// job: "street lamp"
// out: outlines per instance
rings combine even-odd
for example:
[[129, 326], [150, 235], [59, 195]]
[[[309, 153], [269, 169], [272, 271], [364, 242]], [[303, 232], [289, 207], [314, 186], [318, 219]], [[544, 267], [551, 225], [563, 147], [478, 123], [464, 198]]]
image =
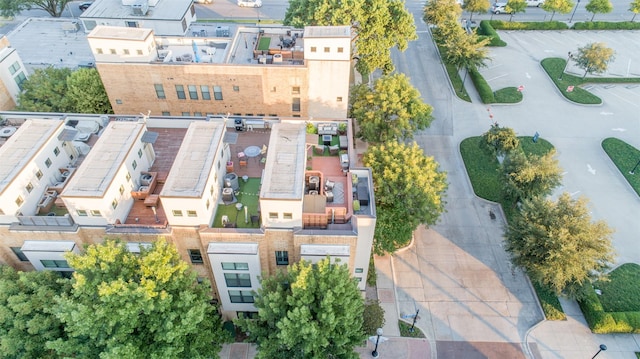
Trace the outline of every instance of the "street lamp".
[[597, 353], [592, 357], [592, 359], [596, 358], [601, 351], [605, 351], [607, 350], [607, 346], [603, 344], [602, 343], [599, 347], [599, 349]]
[[568, 54], [567, 60], [560, 77], [558, 80], [562, 80], [564, 73], [566, 70], [568, 66], [569, 62], [573, 57], [573, 55], [571, 51], [569, 51]]
[[637, 169], [640, 164], [640, 159], [629, 173], [630, 174], [634, 175], [635, 174], [635, 170]]
[[416, 313], [413, 319], [413, 321], [411, 327], [409, 328], [409, 332], [413, 333], [414, 331], [414, 327], [417, 320], [418, 318], [419, 310], [420, 309], [416, 310]]
[[579, 6], [580, 2], [580, 0], [577, 0], [576, 6], [575, 6], [569, 21], [570, 24], [572, 21], [578, 6]]
[[380, 336], [383, 334], [383, 330], [382, 328], [378, 328], [376, 332], [377, 336], [374, 350], [373, 350], [372, 355], [375, 359], [376, 358], [380, 355], [379, 354], [377, 351], [378, 345], [380, 340]]

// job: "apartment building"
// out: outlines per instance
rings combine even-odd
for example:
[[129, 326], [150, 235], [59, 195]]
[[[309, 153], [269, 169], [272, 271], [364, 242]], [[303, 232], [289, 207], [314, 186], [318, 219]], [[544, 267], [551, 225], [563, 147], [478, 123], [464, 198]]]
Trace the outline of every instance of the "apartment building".
[[[0, 37], [0, 110], [12, 110], [17, 105], [17, 98], [21, 90], [21, 85], [27, 78], [27, 72], [22, 61], [15, 48], [11, 47], [10, 43], [6, 36]], [[0, 133], [0, 136], [4, 135]]]
[[311, 26], [300, 29], [281, 27], [239, 27], [233, 36], [222, 26], [192, 30], [191, 36], [179, 37], [159, 36], [157, 31], [148, 28], [96, 26], [87, 37], [109, 99], [116, 114], [149, 113], [155, 116], [196, 116], [219, 115], [270, 117], [346, 118], [348, 102], [351, 65], [351, 32], [349, 26], [317, 27]]
[[[100, 242], [107, 238], [120, 238], [135, 252], [162, 236], [174, 244], [200, 277], [212, 280], [215, 299], [221, 304], [222, 314], [230, 319], [239, 313], [255, 311], [252, 292], [259, 288], [258, 276], [276, 271], [302, 259], [317, 261], [329, 256], [333, 261], [347, 264], [364, 291], [376, 220], [371, 169], [356, 167], [350, 120], [329, 118], [259, 117], [209, 116], [205, 117], [113, 116], [106, 121], [105, 116], [1, 113], [17, 130], [0, 148], [1, 158], [16, 158], [0, 165], [0, 196], [0, 261], [22, 270], [57, 270], [68, 276], [73, 270], [64, 259], [64, 252], [79, 252], [83, 244]], [[47, 209], [38, 205], [49, 196]]]

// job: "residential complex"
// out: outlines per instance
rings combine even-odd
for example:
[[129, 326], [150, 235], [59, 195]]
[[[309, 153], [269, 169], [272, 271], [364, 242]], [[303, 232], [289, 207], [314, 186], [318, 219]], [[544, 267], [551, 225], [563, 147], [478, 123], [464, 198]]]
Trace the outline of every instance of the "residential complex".
[[[15, 48], [12, 48], [6, 36], [3, 36], [0, 40], [0, 109], [13, 109], [16, 105], [19, 92], [20, 94], [22, 82], [26, 80], [27, 76], [27, 72], [22, 61]], [[0, 136], [4, 135], [0, 132]]]
[[7, 128], [13, 128], [11, 137], [0, 140], [0, 217], [0, 260], [21, 270], [48, 269], [70, 274], [72, 270], [64, 259], [64, 252], [79, 252], [84, 244], [98, 243], [107, 238], [120, 238], [134, 252], [161, 236], [174, 243], [185, 260], [191, 263], [201, 278], [209, 278], [214, 286], [214, 296], [222, 305], [223, 314], [229, 318], [240, 312], [254, 312], [252, 290], [259, 288], [258, 275], [271, 273], [301, 259], [316, 261], [328, 256], [347, 265], [364, 290], [376, 219], [371, 169], [356, 167], [350, 120], [279, 117], [236, 117], [218, 116], [196, 117], [116, 116], [1, 113]]

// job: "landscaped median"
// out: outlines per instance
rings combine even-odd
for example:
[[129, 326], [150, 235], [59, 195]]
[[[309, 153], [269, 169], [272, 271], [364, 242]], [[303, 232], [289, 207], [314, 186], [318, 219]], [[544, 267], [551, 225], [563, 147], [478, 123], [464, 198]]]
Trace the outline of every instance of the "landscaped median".
[[620, 172], [634, 190], [640, 197], [640, 150], [639, 150], [623, 141], [615, 138], [608, 138], [602, 141], [602, 147], [614, 163]]

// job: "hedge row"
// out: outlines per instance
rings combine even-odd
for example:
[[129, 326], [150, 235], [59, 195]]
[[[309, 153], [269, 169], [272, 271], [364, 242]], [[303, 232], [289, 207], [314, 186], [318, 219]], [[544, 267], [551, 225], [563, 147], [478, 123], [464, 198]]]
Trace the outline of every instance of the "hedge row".
[[469, 69], [469, 74], [475, 87], [479, 94], [482, 102], [485, 104], [495, 103], [495, 97], [493, 92], [491, 88], [487, 82], [481, 74], [475, 69]]
[[489, 20], [490, 25], [497, 30], [563, 30], [570, 29], [566, 23], [557, 21], [533, 22], [510, 22], [499, 20]]
[[585, 291], [585, 296], [578, 302], [585, 317], [593, 333], [603, 334], [608, 333], [640, 333], [640, 312], [605, 312], [594, 289], [590, 285]]
[[495, 30], [487, 20], [482, 20], [479, 26], [477, 31], [478, 35], [486, 37], [491, 39], [488, 46], [503, 47], [507, 45], [499, 36]]
[[640, 22], [629, 22], [631, 21], [623, 22], [608, 22], [597, 21], [593, 22], [579, 22], [574, 24], [571, 28], [577, 30], [640, 30]]

